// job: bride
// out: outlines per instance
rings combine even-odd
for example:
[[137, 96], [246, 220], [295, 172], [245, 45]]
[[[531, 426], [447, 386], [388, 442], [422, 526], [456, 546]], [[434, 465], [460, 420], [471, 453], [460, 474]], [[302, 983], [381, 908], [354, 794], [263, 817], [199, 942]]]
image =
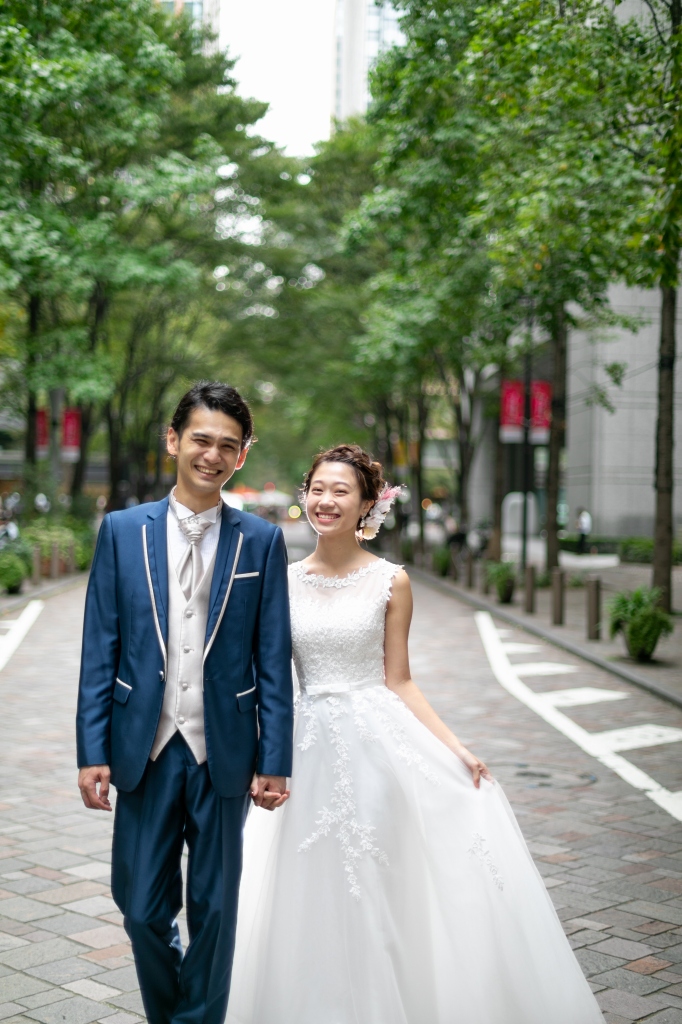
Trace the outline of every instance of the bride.
[[315, 554], [289, 567], [294, 660], [301, 691], [297, 708], [293, 781], [290, 799], [273, 814], [254, 808], [247, 823], [235, 958], [227, 1024], [603, 1024], [603, 1016], [572, 952], [504, 794], [483, 762], [467, 750], [435, 713], [409, 675], [408, 639], [412, 602], [409, 579], [400, 567], [368, 553], [357, 539], [375, 535], [397, 491], [385, 488], [380, 466], [356, 445], [343, 445], [316, 456], [304, 482], [307, 516], [318, 536]]

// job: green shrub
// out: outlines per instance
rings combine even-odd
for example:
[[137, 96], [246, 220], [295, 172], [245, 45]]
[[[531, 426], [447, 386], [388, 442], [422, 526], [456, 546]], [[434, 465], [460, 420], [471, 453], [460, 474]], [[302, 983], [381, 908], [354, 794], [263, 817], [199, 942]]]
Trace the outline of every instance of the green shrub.
[[488, 561], [486, 564], [486, 573], [488, 582], [497, 590], [499, 603], [510, 603], [512, 599], [516, 580], [516, 565], [512, 562], [502, 562]]
[[68, 559], [71, 545], [73, 542], [76, 568], [80, 570], [87, 569], [91, 561], [94, 548], [94, 541], [92, 529], [87, 525], [77, 521], [72, 525], [57, 524], [47, 519], [35, 520], [22, 531], [22, 537], [25, 543], [31, 547], [37, 544], [40, 548], [42, 558], [50, 558], [53, 544], [57, 544], [60, 557], [64, 560]]
[[404, 564], [414, 564], [414, 545], [412, 539], [406, 537], [401, 540], [401, 559]]
[[535, 582], [536, 588], [541, 588], [543, 589], [551, 587], [551, 574], [546, 570], [542, 570], [536, 574]]
[[653, 539], [644, 537], [631, 537], [623, 540], [620, 545], [619, 552], [621, 561], [627, 563], [651, 563], [653, 559], [653, 552], [654, 544]]
[[580, 573], [576, 573], [571, 575], [568, 580], [568, 586], [571, 588], [580, 588], [584, 587], [585, 583], [584, 574]]
[[28, 574], [23, 561], [18, 555], [10, 550], [4, 549], [0, 551], [0, 585], [4, 586], [9, 594], [19, 593], [21, 584]]
[[[619, 547], [619, 555], [622, 562], [627, 563], [652, 563], [653, 559], [654, 543], [653, 539], [648, 537], [632, 537], [621, 540]], [[678, 565], [682, 564], [682, 541], [676, 540], [673, 544], [673, 564]]]
[[612, 638], [622, 632], [630, 656], [641, 662], [650, 661], [660, 637], [670, 635], [674, 628], [670, 617], [658, 604], [661, 592], [659, 588], [650, 588], [642, 587], [631, 592], [623, 591], [616, 594], [609, 604], [610, 634]]
[[449, 547], [440, 547], [433, 550], [432, 557], [433, 570], [439, 575], [443, 577], [447, 576], [451, 566], [451, 553]]
[[3, 551], [10, 551], [20, 558], [25, 567], [26, 576], [30, 575], [32, 571], [32, 546], [25, 539], [23, 534], [7, 544]]

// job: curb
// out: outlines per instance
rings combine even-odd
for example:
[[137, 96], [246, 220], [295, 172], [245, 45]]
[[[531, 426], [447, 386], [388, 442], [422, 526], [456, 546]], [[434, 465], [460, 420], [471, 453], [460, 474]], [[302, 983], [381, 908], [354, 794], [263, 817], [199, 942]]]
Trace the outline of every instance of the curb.
[[453, 597], [479, 610], [488, 611], [491, 615], [544, 640], [563, 650], [591, 663], [597, 667], [681, 708], [682, 708], [682, 696], [674, 693], [624, 666], [615, 665], [599, 655], [581, 647], [570, 640], [559, 637], [539, 624], [529, 623], [496, 604], [462, 589], [455, 584], [433, 576], [423, 570], [410, 565], [405, 567], [409, 575], [413, 576], [421, 582]]
[[84, 571], [46, 585], [41, 589], [37, 589], [29, 594], [20, 595], [4, 604], [0, 610], [0, 620], [8, 613], [24, 608], [31, 600], [41, 600], [69, 590], [86, 581], [88, 577], [88, 572]]

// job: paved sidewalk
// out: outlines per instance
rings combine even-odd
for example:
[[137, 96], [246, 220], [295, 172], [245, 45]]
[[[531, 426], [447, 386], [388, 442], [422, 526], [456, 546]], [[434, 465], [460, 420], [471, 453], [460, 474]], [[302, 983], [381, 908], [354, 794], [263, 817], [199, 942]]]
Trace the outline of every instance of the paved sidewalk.
[[[682, 824], [512, 696], [495, 680], [469, 606], [416, 582], [412, 672], [438, 710], [472, 748], [485, 758], [504, 786], [584, 970], [596, 990], [608, 1023], [682, 1024]], [[75, 786], [73, 723], [84, 586], [45, 600], [45, 608], [0, 675], [3, 714], [0, 720], [0, 1022], [55, 1024], [135, 1024], [143, 1015], [130, 949], [107, 886], [112, 817], [84, 810]], [[682, 712], [573, 656], [560, 653], [561, 671], [552, 675], [532, 674], [558, 658], [558, 651], [497, 620], [507, 654], [534, 693], [591, 689], [601, 695], [596, 702], [562, 708], [584, 731], [632, 730], [650, 723], [682, 731]], [[682, 762], [679, 743], [671, 741], [626, 751], [630, 763], [674, 792], [682, 791]], [[605, 690], [619, 699], [605, 700]]]

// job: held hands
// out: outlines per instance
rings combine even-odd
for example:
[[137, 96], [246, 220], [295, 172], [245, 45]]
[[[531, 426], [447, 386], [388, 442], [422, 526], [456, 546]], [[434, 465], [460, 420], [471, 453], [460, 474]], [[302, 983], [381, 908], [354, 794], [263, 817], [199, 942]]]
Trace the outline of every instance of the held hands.
[[478, 758], [463, 746], [459, 745], [454, 750], [454, 752], [471, 772], [472, 774], [474, 786], [479, 789], [481, 777], [490, 782], [494, 781], [492, 775], [486, 765]]
[[[108, 798], [110, 778], [110, 768], [106, 764], [81, 768], [79, 772], [78, 783], [82, 798], [86, 808], [98, 810], [111, 811], [112, 807]], [[99, 794], [96, 788], [99, 783]]]
[[250, 792], [254, 805], [269, 810], [273, 810], [283, 805], [289, 797], [290, 792], [286, 787], [286, 777], [255, 774], [252, 782]]

